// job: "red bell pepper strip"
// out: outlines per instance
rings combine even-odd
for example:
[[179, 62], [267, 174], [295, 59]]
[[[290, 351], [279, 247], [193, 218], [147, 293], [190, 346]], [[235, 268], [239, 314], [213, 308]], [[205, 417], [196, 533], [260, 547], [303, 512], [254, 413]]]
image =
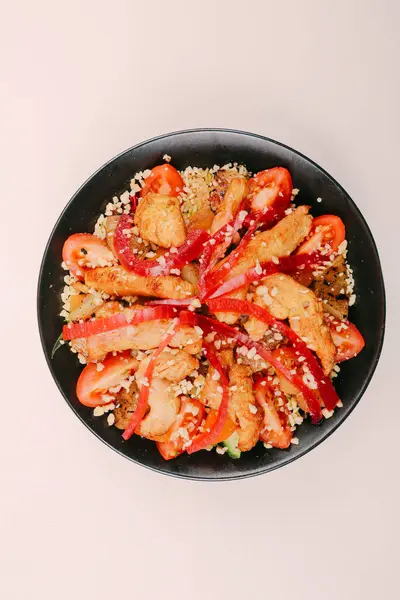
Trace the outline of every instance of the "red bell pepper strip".
[[132, 250], [130, 243], [130, 230], [133, 226], [133, 216], [126, 214], [122, 214], [115, 231], [114, 240], [114, 244], [119, 260], [123, 267], [129, 270], [145, 276], [151, 276], [166, 275], [170, 273], [171, 269], [179, 269], [197, 258], [203, 250], [204, 244], [210, 237], [206, 231], [197, 229], [192, 229], [189, 233], [183, 245], [178, 248], [176, 252], [169, 251], [163, 256], [153, 260], [148, 260], [138, 259]]
[[202, 294], [203, 298], [208, 297], [210, 289], [215, 290], [221, 282], [225, 280], [229, 272], [239, 261], [245, 249], [252, 238], [255, 232], [262, 221], [263, 215], [262, 213], [254, 218], [252, 223], [240, 242], [236, 249], [232, 251], [224, 262], [216, 269], [212, 271], [209, 268], [204, 278], [203, 292]]
[[187, 453], [190, 454], [205, 449], [209, 446], [214, 444], [219, 437], [223, 429], [228, 415], [229, 393], [229, 382], [224, 369], [217, 355], [214, 351], [211, 345], [203, 341], [203, 348], [206, 356], [212, 367], [220, 374], [220, 382], [222, 389], [222, 397], [218, 411], [217, 418], [215, 422], [209, 431], [206, 430], [194, 438], [191, 444], [187, 449]]
[[328, 410], [332, 410], [340, 400], [329, 377], [325, 376], [316, 358], [301, 338], [288, 326], [282, 321], [275, 318], [265, 309], [251, 302], [227, 298], [218, 298], [207, 302], [210, 312], [232, 312], [240, 314], [251, 315], [270, 326], [272, 326], [290, 341], [295, 349], [305, 357], [307, 366], [316, 382], [317, 388], [321, 395]]
[[276, 262], [268, 261], [262, 264], [232, 278], [227, 280], [219, 287], [214, 291], [209, 289], [206, 297], [213, 298], [225, 295], [239, 288], [259, 280], [267, 276], [278, 272], [282, 272], [286, 273], [296, 271], [296, 269], [303, 268], [310, 265], [316, 265], [326, 258], [316, 253], [314, 254], [309, 254], [295, 255], [278, 258]]
[[228, 223], [222, 227], [210, 238], [205, 246], [204, 251], [200, 260], [199, 286], [201, 298], [205, 295], [206, 289], [205, 283], [207, 275], [223, 255], [232, 242], [234, 236], [242, 226], [247, 215], [247, 211], [243, 210], [246, 204], [246, 200], [242, 200], [235, 217]]
[[[248, 349], [255, 348], [258, 355], [271, 365], [296, 387], [301, 391], [306, 399], [310, 412], [313, 423], [317, 423], [322, 419], [322, 414], [319, 399], [315, 392], [308, 387], [297, 375], [293, 373], [276, 359], [270, 351], [266, 349], [265, 345], [259, 342], [255, 342], [247, 335], [230, 326], [208, 317], [190, 312], [185, 311], [180, 313], [180, 322], [193, 325], [197, 324], [201, 326], [204, 331], [214, 331], [226, 338], [230, 338], [235, 339], [238, 343], [247, 347]], [[211, 302], [221, 302], [225, 299], [218, 299]], [[321, 395], [323, 391], [319, 390]]]
[[138, 198], [136, 194], [129, 196], [131, 207], [131, 213], [134, 214], [136, 210], [138, 202]]
[[137, 405], [134, 413], [128, 426], [124, 431], [122, 435], [124, 440], [128, 440], [133, 434], [135, 430], [145, 415], [147, 409], [151, 383], [157, 359], [161, 353], [166, 347], [174, 336], [177, 330], [178, 320], [177, 320], [172, 323], [171, 327], [164, 336], [158, 348], [152, 355], [144, 375], [147, 384], [142, 386], [140, 392]]
[[140, 323], [149, 321], [175, 318], [177, 310], [170, 306], [161, 306], [157, 307], [147, 307], [141, 310], [127, 309], [125, 311], [103, 318], [81, 323], [71, 323], [63, 326], [63, 340], [69, 340], [81, 338], [86, 338], [97, 334]]
[[184, 299], [164, 299], [147, 301], [145, 306], [157, 306], [162, 305], [180, 307], [187, 307], [191, 305], [194, 301], [199, 300], [197, 296]]

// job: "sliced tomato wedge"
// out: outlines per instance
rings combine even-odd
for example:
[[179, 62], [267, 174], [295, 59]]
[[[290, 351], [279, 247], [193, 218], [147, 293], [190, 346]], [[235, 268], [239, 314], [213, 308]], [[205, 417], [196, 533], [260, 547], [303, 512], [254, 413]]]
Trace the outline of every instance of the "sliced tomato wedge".
[[326, 319], [330, 327], [332, 339], [337, 349], [336, 362], [339, 363], [354, 357], [365, 347], [365, 341], [362, 335], [356, 326], [352, 323], [346, 320], [340, 320], [330, 315]]
[[84, 405], [90, 407], [94, 407], [110, 403], [110, 394], [107, 393], [109, 389], [119, 385], [122, 380], [129, 376], [132, 371], [136, 370], [138, 364], [137, 360], [132, 358], [129, 352], [124, 352], [116, 356], [110, 355], [106, 357], [102, 363], [103, 368], [100, 371], [95, 363], [91, 363], [85, 366], [78, 379], [76, 389], [76, 393], [79, 401]]
[[62, 252], [62, 257], [68, 268], [75, 277], [81, 280], [84, 280], [84, 272], [90, 268], [109, 265], [115, 263], [115, 259], [112, 253], [107, 246], [105, 242], [94, 235], [90, 234], [79, 233], [72, 235], [65, 241]]
[[[160, 453], [165, 460], [169, 460], [175, 458], [184, 452], [187, 442], [193, 439], [198, 434], [198, 428], [203, 420], [204, 416], [204, 405], [197, 400], [185, 398], [182, 402], [180, 411], [174, 424], [167, 433], [168, 439], [164, 442], [157, 442], [157, 447]], [[180, 434], [184, 432], [184, 437]]]
[[[260, 435], [262, 441], [280, 449], [284, 449], [290, 446], [293, 434], [288, 423], [288, 414], [286, 406], [287, 398], [280, 392], [279, 397], [275, 396], [275, 392], [278, 388], [270, 383], [267, 378], [262, 378], [257, 381], [255, 385], [255, 397], [257, 402], [262, 409], [264, 414], [263, 424], [263, 428]], [[282, 398], [284, 402], [283, 406], [278, 407], [277, 402], [278, 398]]]
[[299, 247], [296, 254], [307, 253], [311, 253], [316, 252], [326, 245], [330, 246], [332, 251], [336, 252], [339, 246], [345, 239], [345, 227], [343, 222], [337, 215], [324, 215], [313, 219], [311, 231], [308, 237]]
[[184, 186], [184, 182], [180, 174], [172, 165], [166, 163], [152, 168], [150, 175], [146, 179], [140, 195], [143, 196], [150, 192], [171, 196], [178, 196], [183, 190]]
[[[217, 436], [212, 444], [217, 444], [222, 442], [229, 438], [233, 434], [237, 427], [236, 423], [228, 416], [227, 417], [225, 423], [218, 437]], [[204, 431], [212, 430], [215, 426], [218, 416], [218, 410], [212, 409], [209, 412], [203, 425]]]
[[280, 167], [275, 167], [257, 173], [254, 177], [249, 180], [249, 189], [248, 198], [253, 212], [259, 212], [273, 205], [278, 205], [282, 208], [287, 209], [290, 203], [292, 191], [292, 181], [290, 173], [286, 168]]
[[81, 323], [70, 323], [63, 326], [63, 340], [70, 340], [90, 337], [97, 334], [144, 322], [165, 319], [171, 319], [175, 317], [177, 311], [173, 306], [162, 306], [148, 307], [138, 310], [132, 309], [128, 309], [104, 318], [99, 318]]

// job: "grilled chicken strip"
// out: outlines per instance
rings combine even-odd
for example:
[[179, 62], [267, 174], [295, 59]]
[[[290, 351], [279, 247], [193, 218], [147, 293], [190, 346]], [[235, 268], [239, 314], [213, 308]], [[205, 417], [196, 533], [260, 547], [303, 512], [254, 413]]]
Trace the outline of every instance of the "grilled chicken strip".
[[[280, 319], [288, 318], [291, 327], [316, 353], [320, 359], [325, 374], [329, 374], [334, 365], [336, 349], [331, 337], [330, 331], [324, 320], [323, 304], [310, 289], [303, 286], [287, 275], [275, 274], [265, 278], [262, 282], [265, 292], [265, 296], [259, 296], [258, 304], [263, 303], [272, 315]], [[251, 316], [245, 326], [250, 335], [255, 336], [259, 339], [260, 334], [263, 334], [268, 327]]]
[[[190, 355], [187, 351], [169, 348], [166, 348], [159, 356], [156, 361], [154, 372], [154, 376], [162, 378], [174, 383], [181, 381], [196, 369], [198, 368], [199, 362], [194, 356]], [[150, 355], [149, 357], [141, 361], [139, 372], [143, 371], [144, 372], [148, 365], [150, 360]]]
[[[258, 442], [262, 419], [261, 411], [256, 407], [253, 389], [253, 381], [251, 375], [251, 369], [242, 365], [234, 364], [234, 359], [232, 350], [227, 350], [220, 353], [219, 357], [222, 363], [225, 367], [229, 367], [230, 398], [228, 408], [228, 413], [230, 418], [237, 423], [237, 432], [239, 440], [238, 447], [244, 451], [249, 450]], [[206, 405], [216, 410], [219, 408], [222, 397], [220, 389], [221, 385], [219, 379], [215, 379], [216, 375], [216, 371], [211, 366], [207, 374], [205, 383], [200, 396], [200, 400]]]
[[[142, 436], [155, 441], [163, 441], [160, 437], [168, 431], [175, 421], [179, 411], [181, 400], [175, 394], [170, 383], [166, 380], [161, 378], [153, 377], [151, 383], [148, 401], [150, 410], [137, 427], [137, 433]], [[138, 379], [139, 389], [141, 383]]]
[[271, 260], [273, 256], [280, 257], [287, 256], [291, 254], [308, 234], [311, 228], [313, 218], [308, 213], [310, 207], [302, 205], [285, 217], [269, 230], [256, 234], [245, 249], [241, 258], [238, 263], [234, 266], [230, 274], [234, 276], [245, 272], [256, 265], [257, 260], [261, 263]]
[[135, 274], [126, 270], [120, 266], [108, 267], [92, 269], [85, 272], [85, 282], [88, 287], [104, 292], [111, 295], [120, 296], [138, 295], [147, 297], [152, 296], [161, 298], [182, 299], [192, 296], [195, 292], [195, 287], [190, 283], [176, 276], [169, 275], [154, 277], [148, 277]]
[[[246, 247], [241, 258], [229, 273], [230, 278], [243, 273], [256, 266], [258, 259], [259, 263], [269, 261], [274, 257], [281, 257], [290, 255], [308, 234], [311, 228], [312, 220], [312, 216], [308, 214], [309, 206], [301, 206], [285, 217], [279, 222], [272, 229], [256, 234]], [[232, 313], [217, 313], [216, 315], [219, 320], [231, 324], [235, 323], [240, 316]], [[247, 290], [246, 286], [226, 296], [245, 298]]]
[[134, 380], [128, 390], [122, 388], [115, 399], [116, 407], [114, 410], [115, 423], [114, 423], [117, 428], [123, 430], [127, 428], [136, 408], [139, 394], [137, 385]]
[[138, 226], [141, 238], [156, 244], [164, 248], [169, 248], [173, 246], [178, 247], [182, 245], [186, 238], [186, 228], [180, 208], [179, 198], [159, 194], [149, 193], [139, 201], [134, 218], [134, 223]]
[[107, 245], [112, 252], [114, 256], [118, 259], [118, 255], [115, 248], [114, 243], [114, 239], [115, 231], [117, 227], [120, 217], [120, 215], [113, 215], [107, 217], [105, 222], [106, 238]]
[[211, 234], [213, 234], [230, 221], [231, 221], [236, 214], [240, 204], [247, 193], [248, 185], [247, 180], [242, 177], [236, 177], [231, 180], [229, 184], [223, 199], [213, 220], [211, 228]]
[[231, 368], [229, 373], [230, 387], [231, 393], [230, 398], [231, 410], [234, 412], [238, 426], [237, 431], [239, 440], [238, 445], [239, 449], [243, 451], [247, 451], [254, 447], [259, 438], [263, 418], [261, 412], [257, 407], [253, 390], [253, 382], [250, 369], [242, 365], [234, 364]]
[[[141, 350], [147, 350], [156, 348], [160, 345], [162, 337], [167, 331], [171, 323], [169, 319], [154, 321], [141, 323], [137, 325], [133, 325], [102, 333], [86, 338], [75, 339], [71, 341], [72, 348], [85, 357], [88, 362], [97, 361], [102, 360], [107, 353], [115, 351], [117, 352], [130, 349]], [[189, 354], [197, 354], [201, 349], [202, 343], [201, 338], [194, 328], [187, 326], [182, 326], [177, 331], [170, 343], [170, 347], [178, 347], [182, 346]]]

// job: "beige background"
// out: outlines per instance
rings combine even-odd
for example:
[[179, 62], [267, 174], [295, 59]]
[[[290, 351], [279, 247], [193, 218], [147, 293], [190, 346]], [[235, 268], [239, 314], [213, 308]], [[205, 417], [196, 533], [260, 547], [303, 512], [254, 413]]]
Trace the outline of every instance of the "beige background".
[[[43, 600], [141, 598], [152, 600], [272, 598], [282, 600], [393, 600], [398, 597], [399, 515], [399, 448], [398, 337], [398, 253], [399, 23], [400, 13], [398, 0], [176, 1], [35, 0], [3, 2], [0, 17], [1, 115], [2, 375], [0, 514], [0, 597], [6, 600], [33, 598]], [[341, 182], [356, 201], [371, 226], [381, 253], [388, 292], [388, 324], [386, 342], [379, 368], [359, 407], [331, 438], [305, 458], [277, 472], [247, 481], [213, 485], [168, 479], [127, 462], [95, 439], [73, 415], [56, 389], [39, 347], [35, 311], [35, 290], [39, 264], [48, 235], [62, 208], [80, 184], [106, 160], [137, 142], [163, 132], [197, 126], [223, 126], [254, 131], [285, 142], [316, 160]]]

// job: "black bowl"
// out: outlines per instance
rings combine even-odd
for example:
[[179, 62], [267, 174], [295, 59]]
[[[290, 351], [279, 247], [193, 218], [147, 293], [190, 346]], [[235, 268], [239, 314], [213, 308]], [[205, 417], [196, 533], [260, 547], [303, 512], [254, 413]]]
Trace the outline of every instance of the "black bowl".
[[[90, 177], [75, 194], [61, 215], [52, 232], [44, 254], [39, 276], [38, 291], [38, 317], [41, 340], [49, 368], [61, 392], [71, 408], [90, 430], [113, 449], [137, 463], [162, 473], [185, 478], [207, 480], [225, 480], [253, 476], [278, 468], [302, 456], [330, 435], [347, 417], [361, 398], [376, 368], [383, 342], [385, 322], [385, 293], [381, 267], [375, 243], [367, 224], [357, 207], [345, 191], [333, 178], [314, 162], [290, 148], [268, 138], [244, 132], [214, 129], [204, 129], [171, 133], [142, 143], [117, 156]], [[226, 456], [204, 451], [191, 456], [185, 455], [170, 461], [164, 461], [158, 452], [155, 443], [135, 436], [126, 443], [116, 428], [107, 426], [105, 418], [94, 418], [91, 410], [78, 403], [75, 391], [76, 381], [82, 368], [77, 359], [66, 347], [62, 347], [51, 360], [51, 350], [62, 328], [60, 293], [65, 272], [61, 269], [61, 251], [65, 239], [73, 232], [92, 232], [98, 216], [111, 198], [129, 188], [130, 179], [135, 172], [150, 168], [160, 163], [165, 152], [173, 157], [173, 164], [181, 170], [190, 165], [203, 167], [234, 162], [243, 163], [253, 172], [275, 166], [284, 166], [290, 170], [294, 184], [300, 191], [297, 201], [311, 205], [313, 214], [334, 213], [343, 218], [347, 231], [349, 261], [354, 271], [357, 300], [351, 311], [350, 317], [364, 335], [366, 346], [359, 356], [343, 364], [335, 385], [344, 405], [329, 419], [316, 426], [307, 421], [298, 428], [299, 445], [293, 445], [287, 450], [266, 450], [260, 442], [252, 451], [242, 454], [241, 460], [233, 460]], [[322, 203], [316, 201], [320, 196]]]

